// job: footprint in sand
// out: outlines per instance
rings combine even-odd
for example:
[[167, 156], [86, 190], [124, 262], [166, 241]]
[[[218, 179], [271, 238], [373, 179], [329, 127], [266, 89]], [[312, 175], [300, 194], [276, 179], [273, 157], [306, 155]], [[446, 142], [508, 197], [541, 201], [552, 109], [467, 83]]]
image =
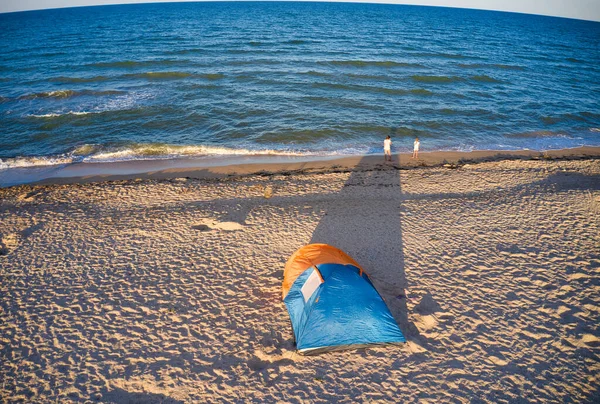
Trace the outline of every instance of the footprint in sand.
[[600, 338], [596, 337], [595, 335], [589, 334], [584, 334], [581, 339], [581, 343], [586, 345], [590, 347], [596, 347], [600, 346]]
[[250, 369], [254, 371], [261, 371], [268, 368], [274, 368], [278, 369], [280, 367], [295, 363], [293, 359], [287, 357], [287, 355], [269, 355], [265, 353], [258, 350], [259, 351], [255, 351], [255, 355], [248, 360], [247, 364]]
[[197, 230], [204, 232], [215, 230], [232, 231], [240, 230], [244, 227], [242, 224], [235, 222], [226, 222], [210, 221], [206, 221], [192, 226], [192, 229]]
[[34, 223], [31, 227], [26, 228], [20, 232], [21, 236], [25, 239], [29, 237], [35, 232], [43, 228], [44, 224], [45, 223], [38, 223], [34, 222]]
[[0, 238], [0, 257], [6, 256], [10, 254], [13, 250], [17, 248], [18, 244], [18, 235], [13, 233], [14, 234], [9, 234], [4, 236]]
[[12, 233], [5, 235], [0, 234], [0, 257], [6, 256], [8, 255], [17, 248], [20, 242], [25, 240], [29, 237], [35, 232], [43, 227], [43, 223], [34, 223], [34, 224], [17, 233]]
[[489, 356], [488, 359], [490, 362], [497, 366], [505, 366], [509, 363], [508, 362], [498, 357], [494, 356]]
[[36, 200], [37, 195], [41, 194], [43, 190], [34, 190], [27, 193], [24, 193], [17, 196], [17, 200], [21, 202], [32, 202]]
[[416, 325], [420, 332], [427, 332], [433, 330], [439, 323], [435, 316], [431, 315], [422, 315], [422, 316], [417, 314], [415, 320], [414, 324]]

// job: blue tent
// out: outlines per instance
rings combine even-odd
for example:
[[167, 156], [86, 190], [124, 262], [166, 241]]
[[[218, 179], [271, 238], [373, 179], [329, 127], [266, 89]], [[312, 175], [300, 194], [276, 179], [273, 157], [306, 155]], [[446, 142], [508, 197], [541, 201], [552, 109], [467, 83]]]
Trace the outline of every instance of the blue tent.
[[312, 244], [301, 248], [289, 259], [284, 270], [283, 299], [290, 316], [298, 351], [304, 354], [309, 354], [375, 345], [407, 342], [385, 303], [371, 282], [368, 276], [356, 262], [341, 250], [325, 244]]

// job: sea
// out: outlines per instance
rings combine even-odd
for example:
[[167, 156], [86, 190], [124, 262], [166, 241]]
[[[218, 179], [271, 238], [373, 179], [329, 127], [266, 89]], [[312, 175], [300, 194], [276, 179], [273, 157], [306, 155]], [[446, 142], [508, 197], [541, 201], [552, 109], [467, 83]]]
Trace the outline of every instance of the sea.
[[281, 156], [314, 158], [382, 153], [383, 139], [390, 134], [394, 152], [410, 151], [415, 137], [420, 137], [422, 151], [545, 150], [600, 145], [600, 23], [525, 14], [451, 8], [349, 3], [297, 2], [195, 2], [84, 7], [0, 14], [0, 170], [7, 185], [14, 170], [30, 167], [59, 166], [81, 163], [112, 163], [133, 160], [216, 159]]

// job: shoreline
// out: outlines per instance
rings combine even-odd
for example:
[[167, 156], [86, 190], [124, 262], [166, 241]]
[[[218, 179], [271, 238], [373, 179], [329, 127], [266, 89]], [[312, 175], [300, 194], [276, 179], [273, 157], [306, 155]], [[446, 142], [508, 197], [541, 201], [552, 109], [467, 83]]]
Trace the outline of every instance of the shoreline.
[[466, 152], [448, 151], [421, 152], [418, 160], [412, 159], [411, 153], [397, 153], [392, 155], [392, 162], [383, 162], [382, 155], [331, 156], [307, 157], [271, 156], [227, 157], [203, 159], [192, 159], [139, 160], [110, 163], [76, 163], [63, 166], [50, 166], [17, 168], [0, 171], [0, 188], [6, 188], [25, 185], [78, 184], [83, 183], [140, 179], [145, 180], [153, 179], [157, 180], [174, 178], [213, 179], [261, 174], [265, 175], [309, 173], [323, 173], [335, 171], [364, 171], [389, 168], [400, 169], [447, 166], [453, 169], [465, 164], [507, 160], [560, 160], [595, 159], [600, 158], [600, 147], [585, 146], [574, 148], [543, 151], [523, 150], [512, 151], [494, 150], [486, 150]]

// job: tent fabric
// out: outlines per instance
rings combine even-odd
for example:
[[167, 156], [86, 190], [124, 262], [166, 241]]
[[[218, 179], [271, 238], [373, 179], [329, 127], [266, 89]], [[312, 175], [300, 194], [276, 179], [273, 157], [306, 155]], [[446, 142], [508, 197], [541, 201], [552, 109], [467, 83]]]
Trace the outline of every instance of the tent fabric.
[[[334, 249], [348, 257], [345, 253], [328, 245], [311, 245], [311, 262], [321, 262], [320, 264], [310, 265], [297, 275], [287, 293], [284, 292], [284, 301], [289, 313], [298, 351], [304, 354], [310, 354], [372, 345], [402, 343], [407, 342], [386, 305], [366, 274], [359, 266], [349, 263], [327, 263], [327, 257], [339, 257], [338, 253], [331, 255]], [[325, 246], [325, 257], [320, 257], [316, 252]], [[309, 262], [303, 261], [303, 266]]]
[[284, 299], [298, 276], [312, 266], [327, 263], [351, 264], [363, 271], [358, 263], [344, 252], [336, 248], [326, 244], [310, 244], [301, 248], [294, 253], [287, 262], [284, 271], [284, 278], [282, 290]]

